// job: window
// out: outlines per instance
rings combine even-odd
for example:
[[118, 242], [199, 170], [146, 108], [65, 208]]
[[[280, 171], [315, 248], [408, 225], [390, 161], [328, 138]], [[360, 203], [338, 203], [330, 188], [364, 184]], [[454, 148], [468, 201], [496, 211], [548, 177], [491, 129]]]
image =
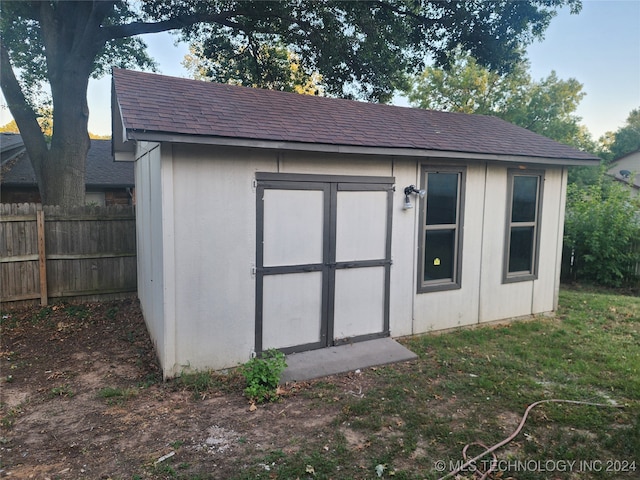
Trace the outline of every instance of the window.
[[535, 171], [509, 170], [508, 175], [508, 202], [505, 245], [506, 245], [503, 282], [511, 282], [537, 279], [539, 244], [539, 229], [541, 210], [541, 201], [544, 172]]
[[423, 167], [421, 182], [422, 188], [426, 189], [426, 195], [422, 201], [420, 214], [422, 229], [420, 239], [420, 250], [418, 272], [418, 292], [427, 292], [460, 288], [462, 239], [462, 231], [465, 170], [461, 168], [449, 168]]

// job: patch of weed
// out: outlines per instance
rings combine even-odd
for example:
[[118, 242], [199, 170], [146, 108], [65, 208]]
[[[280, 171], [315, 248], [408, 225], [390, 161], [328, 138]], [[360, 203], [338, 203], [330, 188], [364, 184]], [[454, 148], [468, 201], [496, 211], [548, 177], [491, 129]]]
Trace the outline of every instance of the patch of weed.
[[22, 413], [22, 409], [20, 406], [16, 406], [9, 409], [6, 414], [4, 414], [0, 420], [0, 425], [5, 429], [11, 429], [13, 426], [17, 417]]
[[166, 475], [174, 479], [177, 475], [176, 471], [170, 464], [166, 462], [162, 462], [154, 465], [152, 471], [154, 475]]
[[36, 324], [41, 322], [49, 317], [53, 311], [53, 308], [50, 306], [44, 306], [46, 307], [42, 307], [36, 311], [30, 319], [31, 323]]
[[90, 311], [88, 306], [83, 304], [69, 304], [64, 307], [64, 312], [70, 316], [75, 317], [81, 319], [86, 319], [90, 315]]
[[311, 479], [326, 480], [331, 478], [351, 478], [350, 474], [345, 477], [342, 476], [343, 469], [338, 463], [338, 458], [323, 453], [317, 450], [307, 453], [298, 452], [288, 455], [280, 450], [274, 450], [261, 459], [257, 459], [254, 466], [250, 467], [237, 478], [249, 480], [250, 479]]
[[121, 404], [138, 394], [137, 390], [132, 388], [114, 387], [106, 387], [101, 389], [98, 393], [98, 397], [105, 399], [110, 404]]
[[140, 388], [148, 388], [154, 385], [158, 384], [162, 382], [162, 378], [159, 372], [153, 372], [148, 374], [136, 385]]
[[105, 313], [106, 317], [110, 320], [114, 320], [116, 317], [119, 311], [119, 307], [114, 305], [115, 306], [111, 306]]
[[183, 388], [192, 392], [194, 399], [203, 398], [205, 394], [209, 392], [214, 387], [215, 383], [213, 379], [213, 373], [210, 371], [197, 371], [193, 372], [183, 372], [180, 377], [176, 380], [176, 384]]
[[49, 397], [53, 398], [54, 397], [65, 397], [69, 398], [74, 396], [74, 392], [69, 385], [64, 384], [53, 388], [49, 391]]
[[168, 444], [172, 447], [172, 448], [177, 450], [178, 449], [184, 444], [184, 441], [180, 440], [175, 441]]
[[172, 381], [173, 388], [191, 391], [194, 399], [203, 399], [210, 394], [215, 394], [237, 392], [242, 388], [240, 375], [238, 371], [234, 370], [216, 372], [208, 371], [183, 371], [181, 376]]

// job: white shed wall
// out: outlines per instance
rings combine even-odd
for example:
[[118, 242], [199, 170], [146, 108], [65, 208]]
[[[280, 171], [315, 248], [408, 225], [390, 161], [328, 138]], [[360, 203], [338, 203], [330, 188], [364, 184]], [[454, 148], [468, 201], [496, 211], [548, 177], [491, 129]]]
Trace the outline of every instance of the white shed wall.
[[278, 173], [285, 173], [313, 174], [324, 175], [385, 176], [393, 176], [393, 165], [389, 157], [377, 157], [371, 156], [349, 155], [322, 154], [316, 153], [290, 153], [288, 152], [278, 155]]
[[566, 196], [567, 174], [567, 169], [558, 168], [547, 170], [545, 175], [543, 215], [541, 221], [540, 250], [540, 264], [538, 280], [534, 282], [533, 289], [532, 314], [546, 313], [555, 310], [557, 306], [557, 298], [560, 282]]
[[221, 368], [233, 367], [248, 360], [254, 349], [255, 313], [255, 277], [252, 272], [255, 261], [256, 239], [256, 195], [253, 183], [256, 171], [273, 171], [276, 167], [276, 156], [242, 150], [219, 149], [181, 145], [173, 145], [173, 200], [175, 243], [175, 279], [176, 355], [173, 374], [186, 369]]
[[410, 185], [418, 185], [419, 168], [414, 160], [394, 160], [393, 175], [396, 181], [396, 191], [394, 195], [392, 226], [392, 260], [390, 286], [390, 336], [405, 336], [410, 335], [414, 332], [413, 321], [413, 313], [416, 288], [416, 270], [415, 257], [417, 250], [417, 242], [415, 216], [416, 212], [415, 208], [408, 210], [403, 210], [404, 200], [403, 189]]
[[160, 145], [141, 142], [137, 146], [135, 168], [136, 196], [136, 217], [138, 272], [138, 295], [145, 320], [162, 366], [173, 359], [167, 358], [168, 351], [166, 347], [167, 333], [165, 322], [164, 295], [164, 281], [163, 268], [164, 264], [163, 223], [162, 217], [163, 205], [162, 177], [160, 155]]
[[480, 308], [479, 321], [484, 322], [531, 314], [531, 308], [533, 281], [502, 284], [502, 280], [505, 245], [505, 232], [507, 189], [507, 169], [501, 165], [490, 164], [487, 168], [485, 204], [486, 215], [483, 226], [482, 255], [482, 266], [480, 278]]
[[480, 309], [479, 322], [485, 322], [554, 311], [556, 291], [559, 283], [559, 255], [561, 255], [562, 225], [564, 217], [564, 204], [560, 202], [564, 197], [566, 178], [562, 168], [546, 168], [540, 228], [540, 239], [538, 279], [512, 283], [502, 283], [503, 267], [505, 247], [505, 223], [507, 191], [507, 169], [500, 165], [489, 165], [487, 169], [487, 182], [485, 202], [485, 217], [482, 246], [482, 268], [480, 278]]
[[[413, 333], [422, 333], [478, 323], [479, 296], [478, 294], [481, 263], [482, 229], [485, 216], [484, 209], [486, 166], [482, 164], [472, 164], [467, 166], [465, 192], [462, 252], [461, 289], [416, 294], [415, 307], [415, 320]], [[424, 165], [444, 165], [440, 162], [434, 161]], [[421, 225], [417, 226], [417, 235], [421, 235]], [[417, 255], [413, 262], [417, 270]], [[416, 210], [416, 224], [419, 216]]]
[[278, 152], [178, 144], [164, 145], [140, 157], [136, 164], [139, 241], [139, 293], [145, 317], [167, 377], [187, 369], [228, 368], [247, 361], [255, 349], [255, 276], [252, 270], [256, 260], [256, 203], [255, 172], [268, 172], [330, 175], [395, 176], [396, 191], [394, 195], [392, 222], [392, 260], [390, 290], [390, 333], [396, 337], [551, 311], [556, 307], [560, 262], [566, 169], [547, 168], [542, 211], [539, 278], [534, 281], [502, 284], [502, 274], [508, 166], [473, 162], [466, 166], [461, 289], [417, 294], [419, 207], [404, 211], [404, 186], [419, 185], [422, 164], [451, 165], [452, 161], [290, 152]]

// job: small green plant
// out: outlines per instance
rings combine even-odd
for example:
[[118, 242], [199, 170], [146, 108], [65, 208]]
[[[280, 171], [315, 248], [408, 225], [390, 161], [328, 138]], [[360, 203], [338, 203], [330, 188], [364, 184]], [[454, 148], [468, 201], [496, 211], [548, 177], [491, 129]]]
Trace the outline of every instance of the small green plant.
[[280, 379], [281, 374], [287, 366], [284, 354], [278, 350], [270, 349], [255, 357], [250, 360], [241, 367], [241, 372], [247, 382], [247, 386], [244, 391], [246, 397], [255, 402], [260, 403], [267, 401], [274, 401], [277, 397], [277, 389]]
[[106, 399], [109, 404], [119, 404], [137, 395], [137, 391], [132, 388], [108, 387], [104, 387], [98, 392], [98, 396], [104, 399]]
[[72, 389], [67, 385], [65, 385], [67, 384], [56, 387], [54, 387], [50, 390], [49, 395], [51, 397], [58, 397], [56, 396], [65, 397], [73, 397], [74, 393]]
[[108, 319], [113, 320], [115, 319], [119, 311], [119, 308], [116, 306], [112, 306], [106, 311], [106, 315]]
[[178, 449], [184, 444], [184, 441], [180, 440], [175, 441], [168, 444], [172, 447], [172, 448], [177, 450]]

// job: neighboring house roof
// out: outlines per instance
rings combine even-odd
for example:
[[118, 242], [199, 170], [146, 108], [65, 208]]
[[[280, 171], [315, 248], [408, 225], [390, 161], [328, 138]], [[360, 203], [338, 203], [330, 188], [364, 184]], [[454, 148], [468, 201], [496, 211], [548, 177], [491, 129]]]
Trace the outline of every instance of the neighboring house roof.
[[0, 161], [3, 167], [4, 167], [6, 163], [11, 161], [19, 155], [24, 152], [25, 148], [20, 134], [5, 132], [0, 133], [0, 152], [1, 154]]
[[[640, 149], [633, 152], [631, 152], [611, 162], [607, 174], [619, 181], [630, 185], [636, 189], [640, 189]], [[633, 178], [633, 184], [630, 183]], [[627, 176], [626, 172], [630, 172]]]
[[[91, 140], [91, 147], [88, 153], [86, 165], [86, 186], [92, 188], [118, 188], [134, 186], [134, 165], [128, 162], [114, 162], [111, 146], [111, 140]], [[2, 186], [23, 187], [36, 185], [35, 175], [28, 156], [26, 152], [2, 171]], [[23, 143], [20, 135], [14, 135], [20, 138], [20, 143]]]
[[113, 69], [113, 123], [114, 147], [117, 153], [134, 148], [127, 145], [127, 140], [142, 140], [224, 144], [286, 149], [332, 151], [351, 153], [380, 153], [409, 156], [444, 156], [474, 158], [565, 164], [593, 164], [600, 161], [595, 156], [561, 144], [495, 117], [436, 111], [297, 94], [206, 82], [119, 69]]

